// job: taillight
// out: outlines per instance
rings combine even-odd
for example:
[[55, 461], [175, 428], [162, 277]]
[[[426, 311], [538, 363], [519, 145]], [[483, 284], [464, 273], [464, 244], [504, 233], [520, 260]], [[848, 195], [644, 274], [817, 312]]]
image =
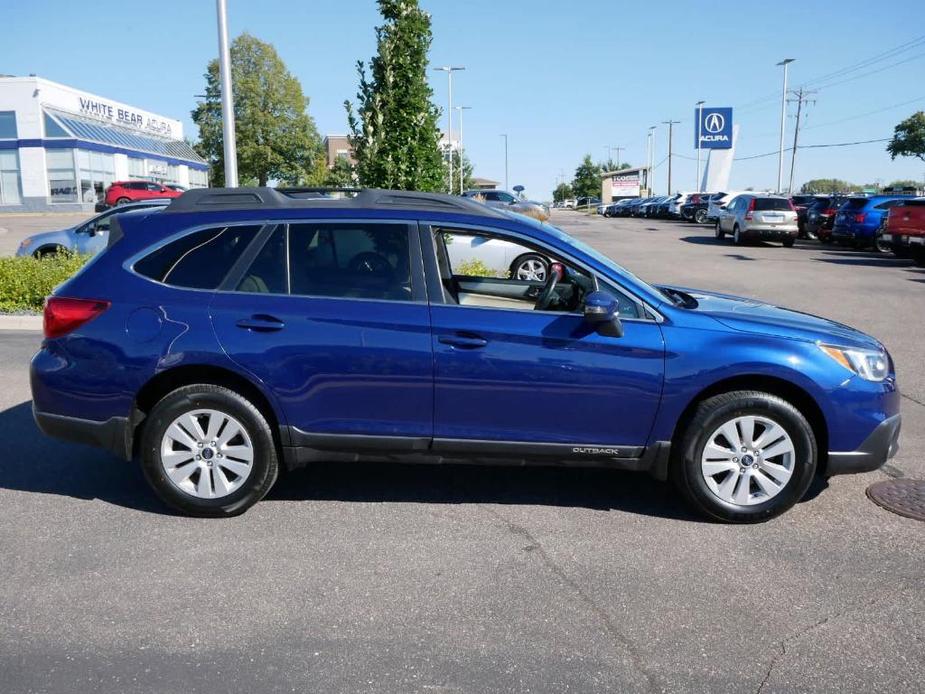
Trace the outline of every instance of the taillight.
[[92, 320], [109, 308], [112, 303], [106, 300], [81, 299], [62, 297], [49, 297], [45, 302], [43, 326], [45, 337], [50, 339], [59, 337], [68, 333]]
[[836, 208], [827, 208], [824, 212], [823, 214], [826, 215], [830, 216], [836, 214], [837, 210]]
[[755, 211], [756, 203], [756, 199], [752, 198], [749, 203], [746, 213], [744, 217], [745, 220], [749, 221], [753, 219], [753, 212]]
[[866, 218], [866, 213], [859, 213], [855, 215], [854, 219], [855, 223], [859, 224], [863, 224]]

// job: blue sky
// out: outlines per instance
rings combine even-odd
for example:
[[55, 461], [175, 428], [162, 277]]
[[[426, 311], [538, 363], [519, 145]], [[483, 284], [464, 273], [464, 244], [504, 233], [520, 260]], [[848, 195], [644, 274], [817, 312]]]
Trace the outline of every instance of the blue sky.
[[[826, 2], [807, 0], [648, 3], [586, 0], [580, 3], [502, 0], [421, 0], [433, 17], [432, 64], [466, 65], [454, 80], [454, 103], [473, 107], [465, 116], [465, 145], [478, 175], [504, 181], [503, 132], [509, 135], [510, 185], [524, 184], [530, 197], [546, 198], [561, 172], [569, 179], [584, 153], [603, 159], [609, 146], [624, 146], [623, 158], [636, 166], [644, 163], [646, 128], [659, 124], [657, 162], [666, 156], [667, 134], [661, 121], [676, 119], [673, 188], [691, 189], [695, 181], [693, 104], [702, 98], [710, 105], [738, 107], [733, 115], [741, 128], [737, 157], [777, 150], [781, 72], [774, 64], [786, 56], [798, 59], [791, 66], [791, 86], [814, 80], [819, 90], [805, 120], [801, 145], [888, 138], [897, 122], [925, 106], [925, 43], [824, 81], [817, 79], [925, 36], [925, 6], [909, 3], [902, 10], [878, 11], [867, 1]], [[215, 3], [210, 0], [147, 3], [37, 1], [5, 4], [0, 72], [21, 75], [32, 73], [183, 120], [189, 133], [194, 95], [203, 92], [205, 65], [216, 53]], [[247, 31], [274, 45], [311, 100], [309, 110], [322, 134], [347, 131], [343, 101], [356, 93], [356, 60], [369, 58], [375, 49], [374, 27], [381, 21], [374, 0], [308, 1], [228, 0], [231, 35]], [[795, 185], [814, 177], [837, 177], [861, 183], [925, 177], [925, 163], [915, 159], [891, 161], [882, 143], [798, 152]], [[777, 157], [736, 161], [732, 186], [764, 188], [776, 183]], [[446, 104], [446, 79], [444, 73], [430, 73], [437, 104]], [[665, 190], [667, 168], [663, 163], [656, 171], [656, 189]], [[788, 141], [792, 136], [793, 118], [788, 118]]]

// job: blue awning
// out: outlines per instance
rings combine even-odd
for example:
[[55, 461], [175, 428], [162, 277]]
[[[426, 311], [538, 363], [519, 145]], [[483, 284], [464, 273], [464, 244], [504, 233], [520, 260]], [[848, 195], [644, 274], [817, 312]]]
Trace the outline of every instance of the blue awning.
[[139, 153], [181, 160], [203, 166], [206, 162], [186, 141], [163, 138], [139, 133], [130, 129], [49, 109], [45, 111], [74, 137], [78, 139], [135, 151]]

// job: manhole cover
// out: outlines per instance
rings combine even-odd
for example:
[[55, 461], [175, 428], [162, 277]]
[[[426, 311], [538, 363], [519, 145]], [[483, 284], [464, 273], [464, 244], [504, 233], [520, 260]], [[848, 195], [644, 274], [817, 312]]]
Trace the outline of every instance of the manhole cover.
[[899, 479], [893, 479], [872, 484], [866, 491], [868, 497], [878, 505], [887, 510], [903, 516], [918, 520], [925, 521], [925, 480]]

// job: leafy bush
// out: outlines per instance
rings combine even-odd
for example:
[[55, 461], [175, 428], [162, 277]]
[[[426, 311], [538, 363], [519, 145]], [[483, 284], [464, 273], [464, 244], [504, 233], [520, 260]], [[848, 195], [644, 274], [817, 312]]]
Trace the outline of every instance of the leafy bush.
[[485, 262], [480, 259], [472, 259], [461, 263], [454, 270], [454, 274], [461, 276], [509, 278], [511, 273], [507, 270], [499, 270], [490, 268]]
[[83, 256], [63, 253], [39, 259], [32, 257], [0, 257], [0, 313], [38, 312], [42, 310], [45, 297], [52, 293], [54, 288], [72, 276], [89, 260], [89, 256]]

